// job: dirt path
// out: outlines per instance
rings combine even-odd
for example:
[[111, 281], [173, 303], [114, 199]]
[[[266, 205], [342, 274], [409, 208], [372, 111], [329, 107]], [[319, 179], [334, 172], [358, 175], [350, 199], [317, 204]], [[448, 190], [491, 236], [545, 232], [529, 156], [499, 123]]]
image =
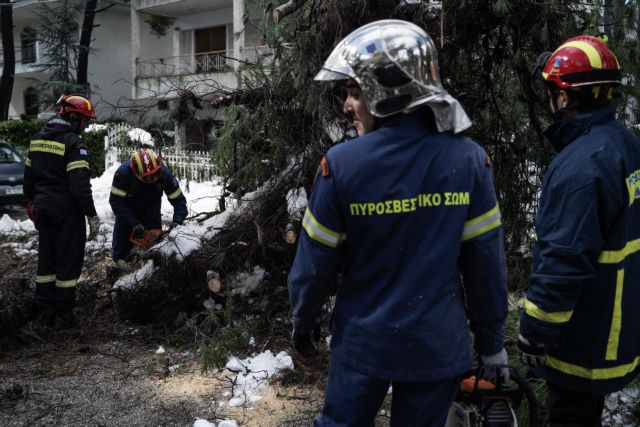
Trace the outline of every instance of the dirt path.
[[165, 347], [167, 351], [161, 355], [156, 354], [157, 344], [152, 344], [136, 334], [136, 329], [131, 328], [129, 337], [122, 339], [90, 339], [89, 334], [78, 331], [59, 333], [46, 338], [44, 342], [34, 341], [0, 352], [0, 425], [5, 426], [148, 426], [190, 426], [199, 418], [211, 421], [227, 419], [236, 420], [240, 426], [288, 426], [308, 425], [322, 402], [322, 391], [316, 386], [284, 386], [280, 381], [272, 381], [272, 386], [264, 391], [262, 399], [251, 407], [232, 408], [228, 406], [231, 372], [201, 373], [199, 355], [188, 349]]

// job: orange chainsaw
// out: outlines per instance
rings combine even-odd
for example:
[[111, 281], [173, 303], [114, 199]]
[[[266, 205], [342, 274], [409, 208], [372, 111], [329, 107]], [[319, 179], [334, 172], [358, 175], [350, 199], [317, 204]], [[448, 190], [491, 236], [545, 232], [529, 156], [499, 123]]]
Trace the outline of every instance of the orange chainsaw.
[[164, 235], [168, 233], [168, 231], [164, 231], [161, 229], [144, 229], [144, 235], [142, 239], [136, 239], [133, 230], [129, 238], [129, 241], [138, 247], [144, 250], [147, 250], [154, 245], [160, 241]]

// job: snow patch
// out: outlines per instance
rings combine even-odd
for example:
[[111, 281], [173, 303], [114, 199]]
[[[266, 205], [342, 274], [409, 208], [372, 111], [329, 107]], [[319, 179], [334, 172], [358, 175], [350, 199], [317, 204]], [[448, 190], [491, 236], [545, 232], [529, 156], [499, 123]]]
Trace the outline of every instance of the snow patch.
[[198, 419], [194, 422], [193, 427], [216, 427], [215, 424], [203, 419]]
[[235, 407], [241, 406], [248, 402], [256, 402], [261, 399], [260, 392], [268, 387], [268, 379], [280, 371], [286, 369], [293, 370], [294, 366], [292, 359], [285, 351], [282, 351], [275, 356], [268, 350], [260, 354], [241, 360], [232, 356], [227, 364], [227, 368], [238, 373], [232, 381], [234, 385], [233, 396], [229, 401], [228, 406]]
[[33, 223], [29, 220], [13, 220], [8, 214], [4, 214], [0, 220], [0, 233], [13, 236], [20, 235], [35, 231], [35, 227]]
[[143, 267], [139, 269], [134, 272], [124, 276], [117, 280], [113, 287], [114, 289], [121, 288], [133, 288], [135, 287], [148, 278], [158, 270], [158, 267], [155, 267], [153, 260], [149, 260]]
[[287, 205], [287, 211], [291, 220], [301, 220], [304, 210], [308, 205], [308, 200], [306, 191], [302, 186], [298, 189], [293, 189], [289, 190], [286, 197]]

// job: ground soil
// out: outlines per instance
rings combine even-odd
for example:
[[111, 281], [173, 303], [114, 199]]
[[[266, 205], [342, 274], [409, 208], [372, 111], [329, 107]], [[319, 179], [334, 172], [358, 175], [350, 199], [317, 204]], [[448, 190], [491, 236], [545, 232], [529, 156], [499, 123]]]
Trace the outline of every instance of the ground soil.
[[[310, 367], [294, 357], [296, 369], [271, 380], [260, 401], [240, 407], [228, 407], [229, 392], [232, 388], [233, 373], [226, 370], [203, 372], [201, 350], [197, 344], [184, 339], [176, 340], [171, 329], [162, 325], [140, 325], [119, 321], [114, 314], [110, 303], [106, 270], [109, 263], [108, 252], [87, 257], [78, 288], [78, 312], [79, 326], [67, 331], [36, 333], [25, 327], [0, 337], [0, 426], [191, 426], [199, 418], [212, 422], [227, 419], [236, 420], [239, 426], [308, 426], [321, 407], [327, 358]], [[37, 261], [35, 254], [17, 257], [10, 237], [0, 235], [0, 272], [3, 277], [24, 273], [34, 274]], [[26, 219], [23, 210], [11, 208], [10, 216], [15, 219]], [[275, 354], [288, 348], [268, 348]], [[166, 353], [156, 354], [159, 346], [163, 346]]]

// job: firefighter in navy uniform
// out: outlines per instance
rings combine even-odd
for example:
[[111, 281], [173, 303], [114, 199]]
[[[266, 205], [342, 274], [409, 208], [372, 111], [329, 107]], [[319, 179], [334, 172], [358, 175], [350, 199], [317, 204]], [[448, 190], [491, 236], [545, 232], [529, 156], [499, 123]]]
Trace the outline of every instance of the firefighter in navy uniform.
[[172, 227], [181, 224], [188, 214], [185, 198], [180, 188], [178, 180], [163, 163], [161, 156], [156, 154], [152, 149], [143, 147], [135, 150], [130, 160], [122, 164], [115, 173], [109, 201], [116, 218], [113, 233], [112, 258], [115, 266], [120, 260], [125, 260], [133, 245], [129, 239], [132, 233], [137, 240], [143, 240], [145, 229], [158, 229], [162, 228], [161, 215], [161, 205], [163, 191], [174, 208]]
[[385, 20], [367, 24], [347, 36], [333, 51], [315, 78], [321, 81], [347, 80], [347, 97], [342, 110], [352, 118], [359, 138], [333, 147], [321, 162], [304, 220], [296, 256], [287, 283], [293, 312], [292, 346], [304, 357], [318, 353], [312, 341], [312, 330], [336, 272], [344, 275], [337, 294], [332, 323], [331, 364], [323, 409], [314, 426], [371, 426], [391, 383], [393, 387], [392, 426], [442, 426], [459, 387], [460, 377], [473, 365], [469, 326], [475, 335], [475, 345], [483, 364], [507, 364], [502, 331], [507, 312], [506, 268], [501, 221], [494, 187], [492, 165], [482, 147], [458, 133], [472, 125], [459, 103], [445, 91], [440, 82], [435, 45], [423, 30], [407, 21]]
[[557, 153], [545, 174], [536, 226], [537, 238], [531, 275], [520, 325], [519, 346], [523, 362], [533, 367], [538, 367], [548, 386], [549, 423], [553, 426], [600, 426], [605, 394], [620, 390], [637, 376], [640, 369], [640, 287], [637, 282], [640, 275], [640, 141], [614, 119], [616, 110], [612, 102], [622, 81], [619, 63], [607, 45], [600, 38], [579, 36], [566, 41], [551, 55], [541, 56], [539, 71], [546, 85], [555, 122], [545, 132]]
[[84, 97], [75, 95], [62, 95], [56, 104], [59, 117], [49, 121], [30, 143], [24, 175], [24, 192], [29, 200], [28, 211], [39, 233], [38, 261], [34, 302], [39, 311], [39, 323], [44, 326], [61, 329], [73, 327], [77, 323], [72, 311], [75, 305], [76, 284], [82, 270], [86, 237], [85, 215], [89, 219], [90, 230], [89, 238], [94, 239], [98, 232], [99, 222], [92, 198], [87, 148], [80, 135], [91, 119], [96, 119], [93, 103]]

